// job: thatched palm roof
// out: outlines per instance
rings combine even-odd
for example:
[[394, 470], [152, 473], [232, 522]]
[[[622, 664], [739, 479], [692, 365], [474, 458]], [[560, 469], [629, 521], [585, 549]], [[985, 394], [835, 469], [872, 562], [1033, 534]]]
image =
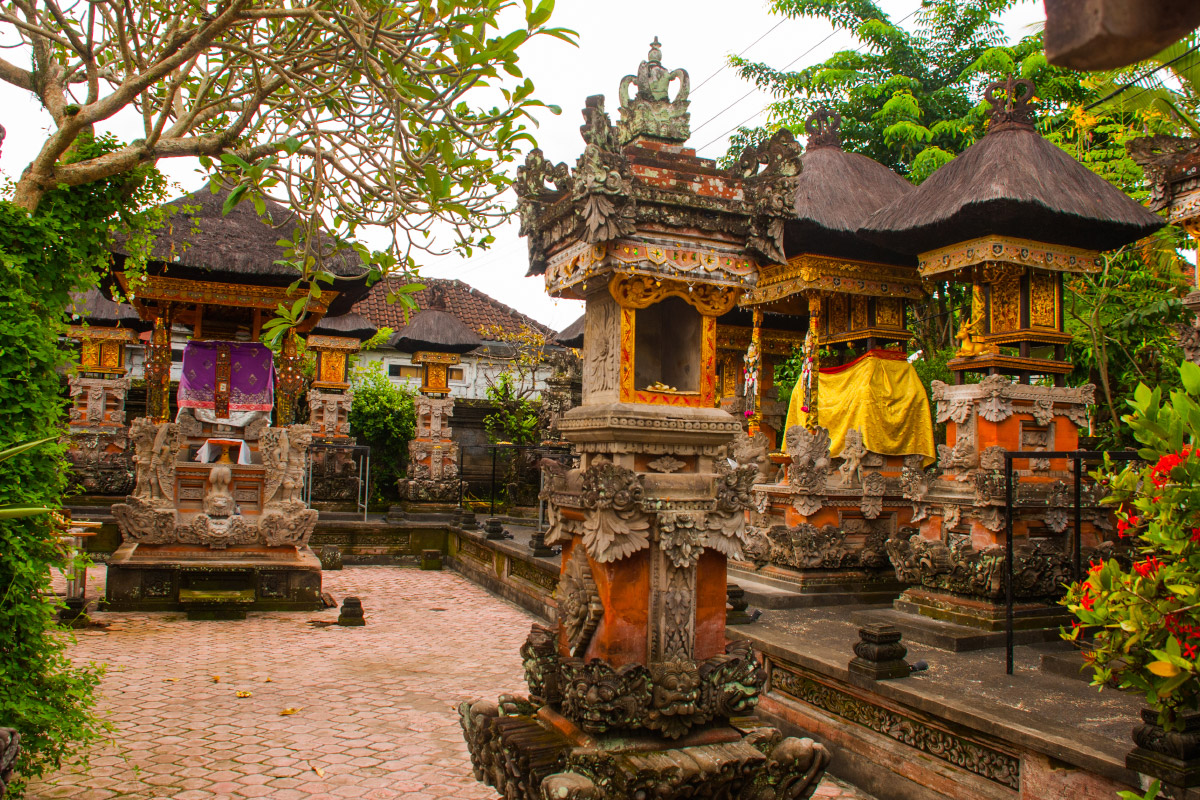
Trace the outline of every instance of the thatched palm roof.
[[988, 134], [935, 172], [912, 193], [871, 215], [860, 233], [884, 246], [915, 254], [988, 235], [1011, 236], [1053, 244], [1096, 250], [1114, 249], [1148, 235], [1163, 226], [1165, 222], [1037, 133], [1021, 101], [1016, 108], [994, 110]]
[[454, 316], [446, 312], [429, 309], [414, 314], [407, 325], [398, 331], [389, 343], [390, 347], [403, 352], [429, 351], [462, 354], [474, 349], [482, 344], [482, 339]]
[[[222, 188], [214, 194], [208, 186], [164, 205], [171, 213], [165, 226], [156, 233], [148, 272], [181, 278], [260, 286], [286, 286], [298, 278], [297, 270], [285, 263], [277, 263], [285, 258], [285, 249], [278, 242], [282, 239], [295, 240], [297, 220], [292, 211], [270, 200], [265, 201], [269, 223], [261, 219], [248, 197], [226, 214], [221, 213], [230, 189]], [[341, 293], [330, 309], [331, 314], [344, 313], [366, 293], [366, 271], [357, 255], [347, 250], [327, 258], [322, 266], [341, 280], [335, 280], [332, 289]], [[120, 262], [127, 253], [123, 240], [118, 239], [114, 251]], [[321, 245], [331, 249], [332, 243], [323, 236]]]
[[803, 167], [795, 195], [795, 217], [787, 222], [785, 230], [785, 252], [789, 257], [801, 253], [901, 265], [916, 264], [911, 256], [891, 251], [863, 238], [858, 232], [870, 215], [882, 208], [909, 195], [915, 188], [887, 167], [861, 154], [847, 152], [842, 149], [839, 132], [840, 117], [820, 109], [808, 119], [809, 144], [801, 159]]
[[69, 315], [92, 325], [110, 327], [122, 327], [140, 331], [150, 329], [151, 325], [142, 321], [136, 310], [128, 304], [114, 302], [98, 288], [94, 287], [85, 292], [71, 294], [71, 302], [67, 310]]
[[375, 335], [378, 329], [374, 324], [359, 314], [353, 312], [334, 316], [324, 316], [311, 332], [320, 335], [352, 337], [365, 341]]
[[566, 347], [579, 348], [583, 346], [585, 323], [586, 315], [580, 315], [580, 317], [553, 337], [553, 341]]

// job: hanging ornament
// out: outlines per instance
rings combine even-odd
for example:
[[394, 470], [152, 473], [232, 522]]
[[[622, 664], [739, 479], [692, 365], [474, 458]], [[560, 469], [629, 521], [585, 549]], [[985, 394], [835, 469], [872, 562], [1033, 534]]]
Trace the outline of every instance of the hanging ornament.
[[744, 357], [744, 383], [747, 406], [745, 414], [748, 418], [755, 412], [758, 392], [760, 361], [757, 346], [752, 340]]

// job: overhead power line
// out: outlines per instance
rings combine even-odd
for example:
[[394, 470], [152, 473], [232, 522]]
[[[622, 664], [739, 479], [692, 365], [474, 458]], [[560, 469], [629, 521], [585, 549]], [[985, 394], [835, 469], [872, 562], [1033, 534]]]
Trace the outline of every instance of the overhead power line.
[[[786, 17], [778, 22], [749, 45], [736, 54], [738, 58], [742, 56], [786, 22], [789, 18]], [[729, 63], [727, 59], [721, 66], [701, 82], [701, 83], [691, 90], [693, 94], [728, 67]]]
[[[765, 112], [765, 108], [759, 110], [744, 120], [698, 148], [697, 152], [704, 150], [745, 125]], [[698, 127], [693, 129], [693, 133], [704, 127], [757, 91], [757, 86], [707, 120]], [[802, 53], [782, 68], [781, 72], [790, 68], [821, 45], [830, 39], [837, 31], [835, 30], [819, 42]], [[923, 3], [915, 8], [894, 24], [898, 26], [919, 12], [923, 6]], [[853, 52], [860, 52], [867, 46], [869, 42], [864, 42]]]

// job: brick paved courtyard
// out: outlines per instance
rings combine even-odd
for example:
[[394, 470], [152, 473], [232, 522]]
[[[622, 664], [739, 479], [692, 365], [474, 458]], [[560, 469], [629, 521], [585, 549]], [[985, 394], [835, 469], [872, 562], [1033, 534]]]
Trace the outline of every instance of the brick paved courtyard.
[[[74, 658], [107, 663], [101, 709], [117, 730], [111, 744], [95, 751], [88, 772], [64, 771], [31, 786], [30, 798], [213, 800], [217, 798], [273, 798], [283, 800], [329, 798], [484, 799], [497, 795], [473, 779], [454, 708], [460, 701], [524, 690], [518, 650], [534, 618], [494, 598], [456, 574], [385, 567], [360, 567], [324, 573], [325, 589], [336, 597], [361, 596], [369, 624], [362, 628], [314, 625], [313, 620], [333, 622], [337, 610], [304, 614], [262, 613], [240, 622], [191, 622], [176, 614], [103, 613], [94, 618], [109, 623], [107, 629], [79, 631]], [[869, 800], [865, 795], [827, 778], [816, 797]], [[90, 596], [103, 595], [103, 568], [91, 570]]]

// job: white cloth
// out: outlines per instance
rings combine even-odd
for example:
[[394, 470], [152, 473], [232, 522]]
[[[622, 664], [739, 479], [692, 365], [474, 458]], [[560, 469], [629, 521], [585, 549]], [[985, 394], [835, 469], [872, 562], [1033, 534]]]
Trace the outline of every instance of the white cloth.
[[[195, 461], [203, 463], [211, 463], [216, 461], [220, 456], [223, 444], [213, 443], [220, 440], [209, 439], [198, 449]], [[243, 465], [251, 464], [250, 449], [245, 442], [239, 442], [236, 463]]]

